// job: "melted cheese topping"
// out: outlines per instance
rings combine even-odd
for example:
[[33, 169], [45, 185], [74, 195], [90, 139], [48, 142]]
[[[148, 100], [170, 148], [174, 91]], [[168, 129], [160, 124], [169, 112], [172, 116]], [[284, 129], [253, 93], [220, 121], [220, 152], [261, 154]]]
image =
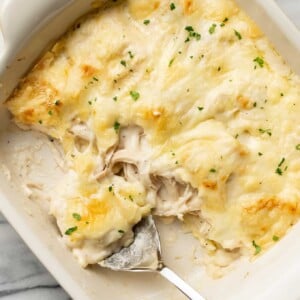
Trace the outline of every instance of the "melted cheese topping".
[[84, 265], [97, 262], [132, 240], [131, 227], [150, 212], [164, 216], [177, 216], [184, 221], [212, 254], [221, 251], [254, 254], [276, 242], [299, 219], [300, 179], [300, 81], [276, 52], [254, 23], [230, 0], [174, 0], [175, 9], [171, 9], [169, 0], [128, 0], [101, 9], [78, 22], [40, 61], [25, 78], [6, 104], [18, 123], [42, 131], [61, 142], [70, 170], [56, 200], [52, 200], [52, 211], [62, 232], [72, 229], [64, 238]]

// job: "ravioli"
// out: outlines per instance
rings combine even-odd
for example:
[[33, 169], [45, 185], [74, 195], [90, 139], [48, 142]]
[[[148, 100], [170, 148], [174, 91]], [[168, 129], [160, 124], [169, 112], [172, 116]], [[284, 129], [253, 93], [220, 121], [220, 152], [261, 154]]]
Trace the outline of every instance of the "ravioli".
[[78, 21], [43, 57], [21, 82], [6, 104], [17, 124], [45, 133], [60, 143], [69, 169], [55, 199], [51, 203], [51, 213], [55, 216], [64, 239], [77, 257], [82, 266], [99, 262], [121, 247], [130, 244], [133, 238], [132, 228], [146, 215], [176, 216], [187, 225], [209, 254], [213, 256], [220, 252], [235, 255], [256, 255], [278, 241], [299, 218], [300, 182], [300, 79], [285, 63], [260, 30], [232, 0], [176, 0], [172, 2], [164, 0], [129, 0], [115, 2], [101, 8]]

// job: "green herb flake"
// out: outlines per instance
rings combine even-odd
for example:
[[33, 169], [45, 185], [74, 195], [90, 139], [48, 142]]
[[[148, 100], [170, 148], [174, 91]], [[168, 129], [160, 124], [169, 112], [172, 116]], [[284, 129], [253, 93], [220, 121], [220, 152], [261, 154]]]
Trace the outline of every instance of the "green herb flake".
[[214, 173], [216, 173], [216, 169], [215, 168], [211, 168], [209, 171], [209, 172]]
[[190, 38], [195, 38], [198, 42], [201, 38], [201, 35], [199, 33], [195, 32], [193, 27], [191, 26], [186, 26], [185, 29], [189, 34], [190, 35], [186, 38], [185, 42], [189, 42], [190, 40]]
[[150, 24], [150, 20], [146, 19], [148, 20], [144, 20], [143, 24], [145, 25], [149, 25]]
[[176, 7], [174, 3], [171, 3], [170, 5], [170, 9], [171, 11], [176, 9]]
[[270, 129], [263, 129], [261, 128], [257, 130], [259, 131], [259, 132], [263, 134], [265, 133], [269, 135], [270, 136], [272, 136], [272, 133]]
[[197, 107], [199, 111], [201, 111], [205, 108], [203, 107], [198, 107], [200, 106]]
[[140, 97], [140, 96], [139, 92], [135, 91], [130, 91], [130, 95], [134, 101], [137, 101]]
[[118, 121], [115, 121], [114, 126], [113, 126], [116, 133], [118, 133], [119, 130], [121, 125]]
[[92, 105], [92, 101], [88, 101], [88, 104], [91, 105]]
[[284, 159], [283, 157], [278, 165], [278, 167], [281, 167], [285, 161], [285, 157]]
[[52, 116], [53, 114], [53, 112], [52, 111], [48, 111], [48, 115]]
[[113, 99], [116, 103], [118, 99], [118, 97], [116, 96], [114, 96]]
[[264, 59], [260, 57], [257, 57], [252, 61], [256, 62], [262, 69], [264, 66]]
[[171, 67], [175, 59], [176, 58], [172, 58], [169, 62], [168, 66]]
[[112, 185], [108, 187], [108, 191], [111, 192], [113, 191], [113, 186]]
[[134, 56], [131, 51], [128, 51], [128, 53], [131, 60], [132, 58], [133, 60]]
[[275, 235], [272, 237], [273, 241], [277, 242], [279, 239], [279, 237]]
[[211, 34], [215, 33], [215, 30], [217, 25], [216, 24], [212, 24], [210, 28], [209, 29], [209, 33]]
[[72, 227], [68, 229], [65, 231], [65, 235], [70, 235], [68, 236], [72, 235], [76, 230], [77, 232], [78, 227], [76, 226], [74, 227]]
[[120, 229], [120, 230], [117, 231], [121, 234], [124, 234], [125, 232], [125, 231]]
[[258, 155], [261, 156], [264, 154], [260, 152], [259, 153], [258, 151]]
[[125, 68], [127, 66], [126, 61], [122, 60], [121, 59], [120, 64], [123, 65]]
[[254, 255], [256, 255], [260, 253], [262, 249], [261, 248], [259, 245], [258, 246], [254, 240], [253, 239], [252, 244], [255, 249], [255, 251]]
[[281, 176], [282, 176], [283, 172], [281, 168], [277, 167], [279, 168], [276, 168], [275, 173]]
[[61, 101], [59, 100], [57, 100], [53, 103], [57, 106], [59, 106], [61, 103]]
[[81, 221], [81, 215], [77, 213], [73, 213], [72, 215], [75, 220], [80, 221]]
[[133, 195], [129, 195], [129, 199], [132, 201], [134, 201], [134, 200], [132, 196]]
[[191, 26], [187, 26], [186, 25], [185, 30], [189, 32], [193, 32], [194, 30], [195, 29]]
[[99, 79], [95, 77], [93, 77], [93, 80], [97, 82], [99, 81]]
[[234, 30], [234, 32], [237, 38], [240, 40], [242, 39], [242, 35], [236, 30]]
[[39, 124], [43, 124], [43, 121], [41, 120], [38, 121]]
[[282, 97], [285, 95], [282, 93], [279, 95]]
[[300, 151], [300, 144], [296, 145], [295, 149], [299, 151]]

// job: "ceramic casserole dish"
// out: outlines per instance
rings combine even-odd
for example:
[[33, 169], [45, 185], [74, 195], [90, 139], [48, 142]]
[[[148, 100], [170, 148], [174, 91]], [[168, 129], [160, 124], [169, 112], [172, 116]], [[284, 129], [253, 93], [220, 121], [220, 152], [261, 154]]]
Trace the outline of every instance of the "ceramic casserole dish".
[[[23, 178], [30, 178], [38, 181], [47, 189], [51, 189], [55, 183], [54, 178], [59, 178], [61, 173], [51, 152], [48, 138], [38, 133], [24, 132], [13, 125], [5, 108], [0, 105], [0, 210], [35, 254], [74, 299], [185, 299], [178, 291], [155, 274], [140, 274], [118, 273], [96, 267], [81, 269], [66, 247], [59, 242], [57, 228], [45, 209], [47, 198], [38, 195], [30, 200], [24, 195]], [[210, 278], [201, 265], [201, 255], [196, 241], [189, 235], [185, 234], [182, 228], [176, 223], [172, 224], [175, 230], [170, 233], [170, 228], [159, 222], [163, 250], [164, 260], [188, 282], [209, 299], [300, 299], [298, 280], [300, 273], [300, 264], [297, 259], [300, 252], [300, 224], [296, 224], [283, 239], [265, 254], [254, 261], [242, 260], [238, 261], [227, 275], [218, 280]], [[0, 37], [0, 103], [4, 102], [20, 79], [41, 54], [46, 49], [79, 17], [91, 10], [93, 6], [100, 5], [102, 1], [58, 0], [28, 0], [25, 5], [23, 0], [5, 0], [0, 3], [0, 17], [2, 33]], [[254, 19], [295, 72], [300, 74], [300, 33], [272, 0], [237, 0], [238, 4]], [[10, 26], [13, 18], [15, 26]]]

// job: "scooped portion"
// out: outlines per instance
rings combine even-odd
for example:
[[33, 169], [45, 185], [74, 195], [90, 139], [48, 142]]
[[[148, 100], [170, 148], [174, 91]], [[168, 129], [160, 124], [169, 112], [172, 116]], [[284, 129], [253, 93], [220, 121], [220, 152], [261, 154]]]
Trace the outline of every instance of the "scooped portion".
[[300, 182], [300, 80], [285, 63], [256, 25], [237, 6], [232, 0], [185, 0], [177, 1], [130, 0], [113, 2], [79, 20], [43, 57], [21, 82], [6, 104], [17, 124], [23, 128], [43, 132], [61, 144], [64, 159], [70, 168], [51, 203], [51, 213], [55, 216], [63, 238], [83, 266], [96, 263], [133, 241], [132, 228], [145, 216], [152, 214], [160, 216], [174, 216], [186, 224], [215, 263], [222, 268], [241, 255], [256, 255], [278, 241], [299, 218]]

